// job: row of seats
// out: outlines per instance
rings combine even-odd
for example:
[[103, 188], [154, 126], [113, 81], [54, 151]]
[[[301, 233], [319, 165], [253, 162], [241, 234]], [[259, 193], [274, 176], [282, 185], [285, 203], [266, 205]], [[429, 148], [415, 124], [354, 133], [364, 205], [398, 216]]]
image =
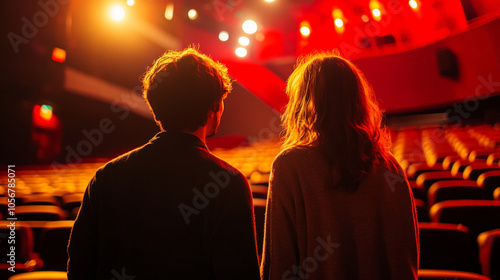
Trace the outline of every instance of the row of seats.
[[[470, 233], [467, 227], [459, 224], [427, 223], [419, 223], [420, 235], [420, 269], [465, 271], [475, 273], [483, 273], [491, 276], [491, 279], [497, 279], [500, 275], [500, 249], [500, 228], [482, 233], [476, 240]], [[21, 246], [16, 246], [16, 267], [17, 271], [42, 270], [54, 270], [65, 271], [67, 258], [66, 248], [72, 226], [74, 221], [39, 222], [30, 221], [26, 222], [16, 222], [15, 231], [16, 239]], [[265, 200], [257, 199], [255, 203], [256, 224], [258, 228], [264, 228]], [[6, 238], [10, 235], [9, 222], [3, 220], [0, 224], [0, 236]], [[0, 260], [4, 270], [9, 257], [5, 254], [0, 256]], [[4, 252], [9, 252], [8, 242], [0, 242], [0, 248]], [[262, 241], [261, 235], [258, 241]]]
[[[500, 227], [500, 191], [497, 177], [500, 170], [498, 136], [499, 126], [481, 125], [468, 127], [451, 128], [436, 126], [396, 128], [390, 131], [394, 142], [392, 148], [394, 154], [406, 173], [416, 199], [420, 225], [421, 247], [421, 264], [420, 279], [480, 279], [490, 279], [477, 273], [482, 273], [492, 279], [500, 279], [495, 267], [500, 267], [498, 257], [499, 252], [498, 231]], [[98, 162], [61, 169], [50, 167], [21, 168], [16, 177], [20, 182], [21, 191], [16, 193], [17, 200], [16, 215], [21, 213], [32, 231], [35, 240], [40, 240], [47, 220], [74, 219], [85, 187], [95, 171], [103, 162]], [[279, 151], [278, 143], [270, 141], [254, 143], [250, 146], [227, 149], [214, 149], [213, 153], [237, 168], [248, 178], [251, 184], [255, 208], [258, 246], [261, 251], [262, 244], [268, 180], [273, 159]], [[0, 209], [4, 217], [8, 217], [5, 206], [0, 202]], [[43, 216], [40, 212], [47, 212], [49, 216]], [[62, 243], [68, 243], [66, 238]], [[47, 269], [46, 265], [40, 269]]]

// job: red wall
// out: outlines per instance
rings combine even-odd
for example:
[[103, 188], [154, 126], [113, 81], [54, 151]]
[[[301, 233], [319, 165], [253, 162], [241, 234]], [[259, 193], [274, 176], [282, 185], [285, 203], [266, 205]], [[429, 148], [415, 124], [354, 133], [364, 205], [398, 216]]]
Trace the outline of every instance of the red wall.
[[[500, 38], [499, 34], [500, 26], [500, 18], [488, 23], [423, 47], [405, 52], [396, 54], [361, 59], [353, 61], [365, 74], [367, 78], [372, 84], [376, 94], [381, 99], [383, 106], [389, 112], [396, 112], [411, 111], [445, 105], [457, 102], [463, 102], [468, 97], [474, 96], [476, 92], [481, 95], [500, 91]], [[457, 57], [460, 76], [458, 81], [443, 77], [439, 73], [437, 58], [437, 50], [447, 48], [454, 52]], [[485, 81], [490, 81], [489, 86], [484, 85]]]

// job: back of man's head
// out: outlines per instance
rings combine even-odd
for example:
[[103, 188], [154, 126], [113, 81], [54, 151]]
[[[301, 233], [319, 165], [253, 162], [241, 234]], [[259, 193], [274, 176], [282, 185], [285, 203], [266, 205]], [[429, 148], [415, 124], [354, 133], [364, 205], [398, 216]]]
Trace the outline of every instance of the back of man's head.
[[169, 131], [193, 131], [206, 124], [209, 110], [216, 112], [220, 101], [225, 98], [232, 89], [232, 85], [225, 66], [192, 48], [188, 48], [182, 51], [168, 51], [155, 61], [152, 67], [144, 74], [143, 81], [144, 90], [143, 95], [152, 110], [155, 120], [162, 130]]

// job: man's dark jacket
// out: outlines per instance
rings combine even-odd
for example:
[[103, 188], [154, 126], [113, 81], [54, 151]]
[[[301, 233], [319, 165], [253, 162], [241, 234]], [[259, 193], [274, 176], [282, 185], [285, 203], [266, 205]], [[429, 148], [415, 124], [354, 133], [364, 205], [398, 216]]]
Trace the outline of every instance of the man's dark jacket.
[[259, 279], [252, 198], [248, 183], [241, 173], [209, 152], [204, 143], [194, 135], [174, 132], [161, 132], [145, 145], [113, 160], [97, 171], [87, 188], [80, 211], [73, 228], [68, 249], [68, 279], [115, 279], [119, 280], [162, 279]]

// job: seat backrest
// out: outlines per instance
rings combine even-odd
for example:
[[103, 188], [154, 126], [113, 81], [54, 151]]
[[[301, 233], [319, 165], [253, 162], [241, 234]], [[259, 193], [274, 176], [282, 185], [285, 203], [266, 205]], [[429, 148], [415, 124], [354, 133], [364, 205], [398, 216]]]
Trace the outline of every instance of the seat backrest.
[[60, 207], [56, 206], [44, 205], [30, 205], [26, 206], [20, 206], [16, 207], [16, 216], [19, 220], [30, 221], [52, 221], [61, 220], [65, 219], [66, 215], [64, 211]]
[[476, 237], [479, 233], [493, 229], [500, 228], [500, 201], [488, 200], [450, 200], [437, 203], [430, 208], [430, 216], [432, 222], [462, 224], [468, 227], [472, 236]]
[[43, 270], [49, 270], [62, 271], [66, 270], [67, 262], [67, 247], [71, 231], [75, 221], [55, 221], [46, 223], [43, 229], [40, 237], [39, 250], [40, 257], [43, 261]]
[[462, 175], [461, 173], [453, 174], [449, 171], [431, 171], [433, 172], [429, 172], [423, 173], [417, 177], [416, 181], [417, 185], [423, 189], [425, 191], [427, 191], [430, 187], [430, 186], [436, 182], [444, 180], [462, 180]]
[[467, 180], [477, 180], [479, 176], [483, 173], [487, 171], [494, 170], [500, 170], [500, 168], [498, 167], [493, 166], [489, 165], [486, 163], [471, 163], [470, 165], [466, 166], [466, 167], [463, 172], [463, 178]]
[[474, 238], [468, 232], [468, 228], [462, 225], [437, 223], [419, 223], [420, 239], [420, 268], [425, 269], [434, 269], [457, 270], [481, 273], [478, 260], [477, 245]]
[[63, 271], [38, 271], [34, 272], [30, 272], [18, 274], [7, 279], [9, 280], [67, 280], [67, 273]]
[[500, 229], [497, 229], [485, 232], [484, 232], [479, 235], [477, 240], [479, 245], [480, 260], [482, 268], [483, 274], [487, 275], [493, 279], [500, 279]]
[[487, 196], [488, 194], [488, 198], [492, 198], [494, 190], [498, 187], [500, 187], [500, 170], [491, 170], [483, 173], [478, 177], [477, 182], [478, 186], [480, 186], [485, 192]]
[[484, 197], [483, 190], [477, 186], [476, 181], [468, 180], [445, 180], [436, 182], [429, 188], [428, 193], [428, 205], [431, 206], [439, 202], [447, 200], [472, 199], [483, 199]]
[[418, 279], [421, 280], [452, 280], [450, 279], [457, 280], [491, 280], [489, 277], [475, 273], [465, 272], [461, 271], [439, 270], [432, 270], [422, 269], [418, 271]]

